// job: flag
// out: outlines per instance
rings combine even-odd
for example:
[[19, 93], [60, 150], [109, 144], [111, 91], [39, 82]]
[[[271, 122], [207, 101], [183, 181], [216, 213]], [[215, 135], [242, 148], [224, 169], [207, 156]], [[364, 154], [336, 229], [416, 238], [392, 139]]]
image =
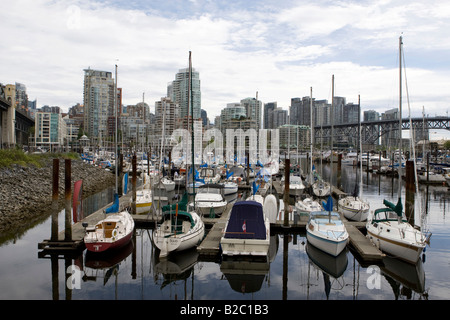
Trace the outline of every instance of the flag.
[[242, 229], [245, 234], [246, 232], [246, 220], [244, 220], [244, 222], [242, 226]]

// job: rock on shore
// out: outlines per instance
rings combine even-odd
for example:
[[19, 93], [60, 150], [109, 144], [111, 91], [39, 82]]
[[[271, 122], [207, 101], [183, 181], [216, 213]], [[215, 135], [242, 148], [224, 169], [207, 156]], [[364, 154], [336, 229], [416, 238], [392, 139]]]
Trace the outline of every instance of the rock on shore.
[[[0, 169], [0, 233], [13, 232], [30, 225], [49, 214], [52, 206], [52, 182], [53, 160], [49, 159], [47, 164], [40, 168], [34, 166], [24, 167], [15, 165], [10, 168], [6, 168]], [[98, 167], [85, 163], [80, 160], [72, 160], [71, 168], [72, 194], [74, 181], [83, 180], [83, 197], [89, 196], [115, 184], [115, 177], [112, 173]], [[60, 159], [59, 168], [59, 208], [64, 208], [64, 192], [65, 164], [64, 159]]]

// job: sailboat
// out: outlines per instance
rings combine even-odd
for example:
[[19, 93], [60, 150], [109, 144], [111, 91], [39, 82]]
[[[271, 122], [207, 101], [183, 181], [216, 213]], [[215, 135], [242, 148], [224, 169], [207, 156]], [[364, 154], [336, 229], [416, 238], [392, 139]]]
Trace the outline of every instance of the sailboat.
[[[300, 221], [307, 221], [311, 212], [319, 211], [323, 211], [322, 205], [311, 197], [305, 197], [305, 198], [297, 200], [295, 204], [295, 208], [298, 216], [299, 214]], [[313, 150], [313, 118], [312, 113], [313, 115], [312, 100], [312, 86], [310, 92], [310, 113], [311, 117], [310, 122], [311, 131], [310, 138], [310, 151], [311, 155], [309, 160], [310, 160], [309, 185], [313, 185], [313, 178], [312, 174], [313, 170], [313, 156], [312, 158]]]
[[337, 256], [345, 249], [348, 242], [349, 235], [341, 218], [339, 213], [333, 210], [333, 204], [332, 197], [329, 196], [326, 204], [324, 203], [324, 211], [319, 211], [311, 212], [309, 220], [306, 227], [307, 240], [310, 244], [323, 251], [333, 256]]
[[[330, 194], [327, 201], [328, 202], [323, 204], [325, 211], [311, 212], [306, 228], [307, 238], [308, 243], [325, 252], [333, 256], [337, 256], [345, 249], [348, 242], [349, 235], [339, 213], [333, 210], [333, 200]], [[332, 89], [334, 101], [334, 74], [332, 80], [333, 84]], [[331, 135], [331, 150], [333, 150], [333, 134]], [[333, 118], [333, 101], [332, 103], [331, 113]], [[331, 166], [333, 166], [333, 162], [331, 162]], [[330, 179], [330, 187], [331, 185], [331, 177]], [[332, 133], [333, 133], [333, 125], [332, 127]]]
[[[338, 204], [338, 211], [343, 214], [345, 218], [355, 221], [366, 221], [368, 216], [370, 207], [368, 202], [362, 199], [362, 161], [359, 161], [359, 181], [356, 185], [355, 190], [353, 194], [339, 199]], [[362, 151], [361, 135], [360, 116], [360, 101], [358, 101], [359, 110], [358, 121], [359, 131], [358, 129], [359, 143], [359, 151]]]
[[162, 258], [166, 257], [172, 252], [185, 250], [194, 247], [200, 243], [204, 236], [205, 229], [203, 221], [195, 211], [182, 211], [177, 209], [163, 212], [163, 222], [157, 228], [154, 234], [154, 243], [160, 251], [159, 257]]
[[[158, 225], [153, 238], [155, 246], [160, 250], [159, 258], [165, 258], [172, 252], [184, 250], [195, 247], [200, 243], [204, 236], [205, 230], [205, 226], [202, 220], [195, 210], [195, 202], [194, 204], [194, 210], [188, 211], [178, 210], [178, 204], [176, 205], [174, 211], [172, 206], [167, 207], [168, 211], [163, 212], [163, 222]], [[191, 52], [189, 52], [189, 79], [188, 102], [188, 109], [190, 108], [192, 91], [191, 80], [192, 82], [191, 72], [192, 68], [191, 63]], [[194, 168], [194, 151], [192, 151], [192, 168]], [[194, 135], [193, 124], [192, 125], [192, 139], [194, 139]], [[195, 186], [194, 188], [194, 199], [195, 197]], [[191, 112], [193, 113], [193, 108], [191, 108]], [[187, 193], [186, 195], [186, 203], [187, 201]]]
[[119, 211], [119, 199], [117, 194], [115, 194], [115, 200], [112, 206], [111, 206], [105, 210], [105, 219], [101, 220], [93, 226], [89, 227], [87, 223], [82, 224], [85, 229], [84, 243], [87, 249], [92, 252], [101, 252], [122, 247], [128, 243], [131, 239], [134, 228], [134, 221], [127, 209]]
[[[422, 231], [410, 224], [405, 217], [403, 213], [403, 207], [401, 199], [402, 184], [401, 173], [401, 165], [398, 166], [399, 175], [398, 201], [396, 205], [386, 200], [383, 201], [385, 208], [376, 209], [373, 214], [369, 216], [366, 226], [368, 238], [381, 250], [386, 253], [393, 256], [413, 264], [417, 263], [426, 245], [429, 240]], [[401, 74], [402, 70], [402, 38], [400, 35], [399, 42], [399, 99], [399, 125], [400, 133], [399, 154], [402, 154], [401, 132], [402, 120], [402, 78]], [[401, 157], [399, 157], [399, 164], [401, 163]]]
[[[132, 237], [135, 224], [133, 218], [127, 210], [120, 210], [118, 192], [118, 183], [117, 179], [118, 175], [118, 166], [115, 167], [115, 186], [114, 203], [104, 211], [106, 216], [105, 219], [101, 220], [93, 226], [90, 227], [87, 222], [83, 222], [82, 225], [85, 229], [84, 243], [88, 251], [97, 252], [102, 252], [109, 250], [120, 248], [129, 243]], [[116, 159], [116, 163], [118, 163], [118, 152], [117, 147], [118, 143], [117, 136], [117, 101], [115, 98], [115, 140], [116, 150], [115, 155]], [[117, 64], [116, 69], [115, 89], [117, 93]]]

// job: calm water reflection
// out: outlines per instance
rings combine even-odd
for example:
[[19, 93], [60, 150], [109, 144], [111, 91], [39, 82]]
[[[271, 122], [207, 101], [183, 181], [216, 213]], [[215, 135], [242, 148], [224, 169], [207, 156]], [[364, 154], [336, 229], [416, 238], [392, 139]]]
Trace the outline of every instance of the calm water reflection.
[[[50, 236], [50, 219], [28, 231], [18, 240], [1, 244], [0, 252], [0, 299], [68, 299], [79, 300], [90, 299], [111, 300], [146, 299], [179, 300], [246, 300], [259, 299], [317, 300], [430, 299], [450, 299], [450, 278], [448, 271], [450, 256], [450, 228], [446, 220], [449, 194], [446, 187], [428, 187], [428, 202], [426, 207], [415, 197], [416, 221], [420, 221], [421, 206], [428, 211], [426, 224], [433, 234], [430, 247], [427, 248], [425, 261], [413, 266], [388, 257], [380, 268], [360, 263], [349, 249], [335, 259], [307, 244], [305, 234], [274, 234], [271, 238], [270, 261], [266, 263], [247, 261], [234, 262], [200, 261], [195, 249], [175, 255], [164, 261], [159, 260], [152, 245], [153, 230], [137, 229], [132, 244], [115, 255], [92, 255], [85, 251], [76, 257], [61, 256], [38, 258], [37, 244]], [[382, 206], [382, 199], [396, 201], [397, 180], [369, 173], [364, 175], [364, 195], [369, 201], [372, 209]], [[350, 167], [343, 167], [340, 175], [334, 178], [348, 193], [354, 189], [356, 170]], [[107, 191], [89, 203], [85, 201], [85, 208], [95, 211], [94, 205], [101, 207], [112, 200], [112, 191]], [[68, 290], [66, 283], [72, 274], [65, 271], [72, 265], [77, 265], [81, 270], [80, 277], [71, 282], [74, 289]], [[59, 224], [62, 231], [64, 210], [60, 212]], [[322, 174], [327, 178], [331, 168], [325, 166]], [[420, 194], [423, 199], [427, 198], [425, 187], [421, 187]]]

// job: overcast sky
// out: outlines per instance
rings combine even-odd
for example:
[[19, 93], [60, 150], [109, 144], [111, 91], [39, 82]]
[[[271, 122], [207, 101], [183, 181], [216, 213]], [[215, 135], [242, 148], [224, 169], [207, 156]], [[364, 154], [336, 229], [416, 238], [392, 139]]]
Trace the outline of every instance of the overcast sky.
[[[450, 37], [450, 1], [421, 1], [334, 1], [300, 1], [296, 0], [256, 1], [249, 0], [235, 1], [182, 0], [146, 1], [92, 1], [0, 0], [0, 18], [2, 29], [0, 44], [0, 82], [4, 84], [19, 82], [26, 85], [29, 100], [37, 99], [38, 105], [60, 106], [65, 111], [77, 103], [83, 103], [83, 69], [89, 68], [114, 72], [114, 65], [118, 64], [118, 86], [123, 88], [123, 104], [135, 104], [142, 101], [142, 93], [154, 113], [154, 102], [166, 95], [167, 83], [173, 80], [178, 70], [188, 66], [189, 51], [192, 51], [192, 66], [200, 72], [202, 101], [202, 108], [206, 110], [211, 121], [229, 103], [256, 96], [264, 103], [276, 101], [279, 107], [288, 109], [291, 98], [309, 96], [311, 86], [314, 98], [331, 100], [331, 77], [335, 75], [335, 95], [346, 97], [347, 101], [357, 103], [360, 94], [362, 110], [375, 110], [381, 112], [398, 107], [398, 38], [403, 35], [408, 92], [412, 115], [421, 116], [423, 107], [430, 116], [447, 114], [450, 97]], [[403, 116], [408, 114], [406, 87], [404, 91]]]

